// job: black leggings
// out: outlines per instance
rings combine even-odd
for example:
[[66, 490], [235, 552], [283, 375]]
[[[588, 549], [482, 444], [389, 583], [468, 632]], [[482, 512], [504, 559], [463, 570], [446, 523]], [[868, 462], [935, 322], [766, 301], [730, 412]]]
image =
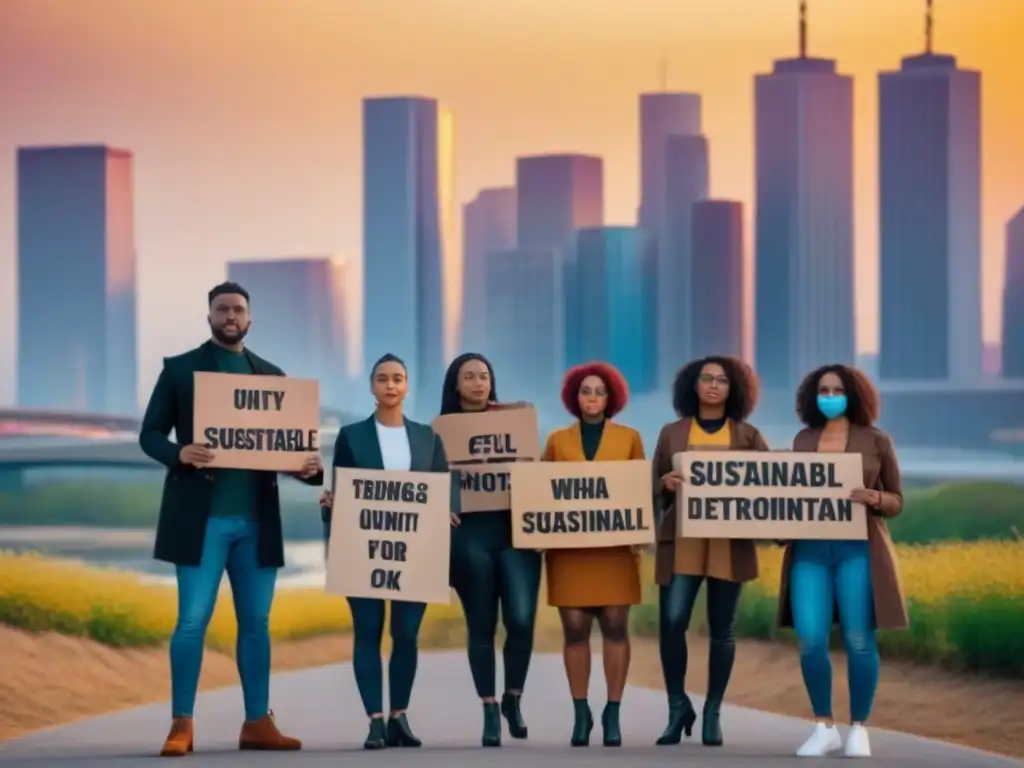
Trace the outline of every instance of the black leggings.
[[[685, 695], [685, 680], [688, 663], [686, 636], [696, 597], [705, 577], [675, 574], [667, 585], [660, 588], [659, 599], [659, 616], [660, 620], [659, 647], [666, 690], [669, 696]], [[719, 703], [723, 700], [735, 659], [734, 621], [743, 584], [707, 577], [707, 614], [710, 638], [707, 699]]]
[[451, 581], [461, 601], [467, 624], [467, 650], [470, 667], [477, 693], [482, 698], [494, 698], [496, 693], [495, 637], [499, 613], [506, 632], [503, 654], [504, 664], [504, 691], [522, 692], [531, 659], [541, 573], [541, 554], [535, 551], [511, 549], [509, 512], [483, 512], [465, 514], [452, 536]]

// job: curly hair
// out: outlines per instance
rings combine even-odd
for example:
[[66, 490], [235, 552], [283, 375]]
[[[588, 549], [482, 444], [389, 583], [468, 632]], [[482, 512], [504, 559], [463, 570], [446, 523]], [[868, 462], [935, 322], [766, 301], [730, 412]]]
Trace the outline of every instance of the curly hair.
[[578, 419], [582, 416], [578, 400], [580, 387], [587, 376], [595, 376], [601, 379], [608, 391], [608, 398], [605, 414], [605, 418], [612, 418], [624, 409], [629, 399], [629, 388], [626, 379], [618, 369], [609, 363], [599, 362], [591, 362], [570, 368], [564, 376], [561, 393], [561, 399], [568, 412]]
[[854, 367], [841, 364], [832, 364], [822, 366], [808, 374], [799, 385], [796, 395], [796, 413], [802, 423], [811, 428], [822, 428], [828, 420], [818, 407], [817, 402], [818, 389], [821, 378], [828, 373], [833, 373], [841, 380], [847, 399], [847, 408], [845, 414], [850, 423], [862, 426], [871, 426], [877, 421], [880, 411], [880, 397], [878, 391], [866, 374]]
[[693, 418], [699, 415], [700, 405], [697, 390], [698, 380], [704, 367], [709, 364], [717, 364], [722, 368], [729, 381], [729, 393], [725, 403], [725, 416], [735, 422], [745, 421], [753, 411], [758, 401], [760, 389], [758, 377], [750, 366], [738, 358], [726, 356], [707, 356], [687, 363], [676, 375], [673, 386], [673, 407], [679, 418]]
[[458, 383], [460, 371], [464, 364], [471, 361], [480, 361], [486, 366], [491, 382], [489, 402], [497, 402], [496, 382], [492, 365], [483, 354], [470, 352], [457, 356], [449, 365], [444, 378], [440, 414], [443, 415], [463, 412], [460, 396], [458, 390]]

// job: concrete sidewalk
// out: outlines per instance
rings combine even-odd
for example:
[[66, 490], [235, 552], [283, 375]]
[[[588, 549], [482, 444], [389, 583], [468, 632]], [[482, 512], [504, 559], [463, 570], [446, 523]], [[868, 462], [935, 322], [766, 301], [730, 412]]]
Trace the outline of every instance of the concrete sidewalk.
[[[349, 664], [275, 675], [272, 690], [273, 706], [282, 730], [305, 741], [302, 752], [267, 754], [237, 752], [237, 736], [243, 713], [238, 688], [201, 694], [196, 713], [196, 752], [187, 758], [187, 766], [400, 766], [450, 768], [587, 766], [606, 765], [665, 767], [691, 762], [726, 768], [821, 764], [822, 760], [797, 760], [793, 752], [809, 733], [809, 722], [728, 706], [723, 713], [724, 747], [715, 749], [700, 745], [698, 720], [693, 738], [676, 747], [653, 746], [664, 725], [667, 710], [663, 693], [630, 687], [622, 704], [623, 748], [603, 748], [599, 723], [595, 727], [590, 748], [570, 748], [568, 740], [572, 725], [572, 709], [560, 657], [540, 654], [533, 661], [522, 708], [531, 732], [528, 741], [514, 741], [505, 734], [502, 749], [480, 748], [481, 716], [464, 653], [423, 654], [409, 717], [414, 730], [424, 741], [423, 749], [364, 752], [361, 748], [367, 725]], [[96, 718], [34, 734], [0, 746], [0, 764], [83, 768], [151, 766], [169, 726], [166, 703]], [[1024, 768], [1024, 762], [932, 741], [875, 729], [871, 732], [875, 765], [941, 768]], [[595, 662], [591, 706], [598, 721], [605, 697], [600, 664]]]

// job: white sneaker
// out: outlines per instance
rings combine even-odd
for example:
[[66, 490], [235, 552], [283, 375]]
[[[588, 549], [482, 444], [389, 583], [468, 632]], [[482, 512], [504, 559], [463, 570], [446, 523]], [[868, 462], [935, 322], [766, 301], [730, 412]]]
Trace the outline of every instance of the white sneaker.
[[823, 723], [816, 723], [812, 734], [796, 752], [797, 757], [822, 757], [842, 748], [842, 740], [837, 728], [833, 725], [829, 726]]
[[871, 749], [867, 730], [863, 725], [857, 724], [852, 726], [849, 732], [845, 746], [845, 756], [853, 758], [864, 758], [871, 757]]

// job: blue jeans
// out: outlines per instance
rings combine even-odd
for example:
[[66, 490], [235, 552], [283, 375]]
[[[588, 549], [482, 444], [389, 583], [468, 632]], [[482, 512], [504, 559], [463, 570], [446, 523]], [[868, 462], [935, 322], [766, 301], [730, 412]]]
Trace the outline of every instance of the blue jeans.
[[257, 550], [258, 522], [241, 517], [211, 517], [208, 521], [200, 565], [177, 567], [178, 601], [178, 619], [170, 643], [170, 659], [172, 686], [172, 715], [176, 717], [192, 717], [202, 662], [206, 631], [214, 610], [223, 574], [227, 571], [232, 591], [238, 628], [236, 654], [247, 720], [256, 720], [268, 714], [271, 653], [269, 630], [269, 615], [276, 585], [277, 568], [259, 568]]
[[879, 676], [879, 657], [876, 639], [873, 594], [867, 541], [800, 541], [795, 543], [789, 583], [790, 599], [795, 631], [799, 641], [802, 673], [816, 719], [832, 717], [832, 672], [829, 654], [829, 640], [836, 609], [847, 657], [852, 722], [865, 722], [870, 714]]

